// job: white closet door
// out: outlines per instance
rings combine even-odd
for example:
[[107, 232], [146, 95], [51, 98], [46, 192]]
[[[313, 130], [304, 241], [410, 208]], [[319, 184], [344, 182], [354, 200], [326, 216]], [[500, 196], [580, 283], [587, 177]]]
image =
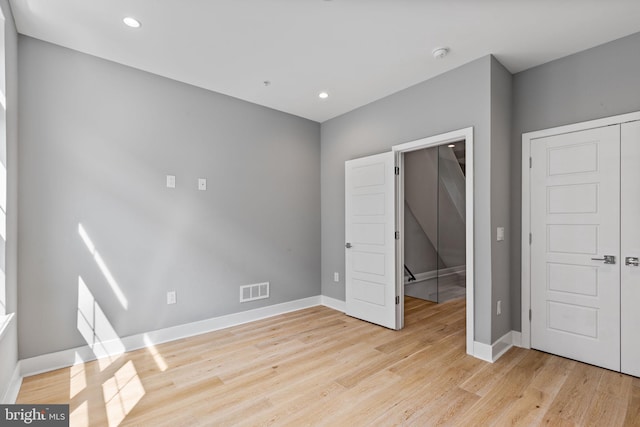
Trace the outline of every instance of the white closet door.
[[621, 248], [621, 371], [636, 376], [640, 376], [640, 269], [632, 258], [640, 258], [640, 121], [622, 124], [621, 132]]
[[346, 314], [373, 323], [393, 329], [398, 329], [402, 327], [398, 314], [400, 308], [396, 284], [396, 241], [394, 237], [396, 222], [395, 195], [394, 152], [389, 152], [363, 158], [347, 161], [345, 165], [345, 227], [346, 247], [345, 253], [346, 273], [345, 278]]
[[[536, 139], [531, 142], [532, 167], [531, 174], [531, 228], [532, 234], [531, 257], [531, 344], [533, 348], [615, 370], [620, 369], [620, 126], [611, 126]], [[615, 264], [608, 264], [600, 260], [606, 255], [615, 257]]]

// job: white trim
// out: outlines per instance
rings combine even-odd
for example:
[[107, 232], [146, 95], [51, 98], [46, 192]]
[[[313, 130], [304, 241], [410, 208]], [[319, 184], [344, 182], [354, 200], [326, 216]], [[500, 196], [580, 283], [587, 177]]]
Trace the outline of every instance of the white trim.
[[531, 220], [530, 215], [530, 170], [529, 165], [530, 149], [532, 141], [544, 137], [563, 134], [640, 120], [640, 112], [635, 112], [571, 124], [522, 134], [522, 217], [521, 242], [521, 348], [531, 348], [531, 334], [529, 317], [531, 284], [530, 279], [530, 252], [529, 237]]
[[473, 346], [473, 351], [472, 356], [478, 358], [487, 362], [493, 363], [492, 356], [492, 346], [484, 343], [474, 341]]
[[515, 345], [515, 341], [520, 339], [519, 333], [514, 331], [509, 331], [491, 345], [479, 342], [473, 342], [474, 350], [473, 356], [491, 363], [495, 362], [511, 348]]
[[438, 277], [444, 277], [449, 276], [454, 274], [465, 275], [466, 277], [466, 268], [465, 264], [460, 266], [452, 267], [444, 269], [428, 271], [414, 274], [415, 280], [410, 282], [408, 280], [409, 276], [404, 276], [404, 284], [406, 285], [426, 280], [434, 279]]
[[394, 153], [395, 166], [399, 168], [400, 173], [396, 178], [396, 184], [395, 188], [396, 194], [395, 208], [396, 220], [396, 230], [399, 234], [400, 238], [396, 240], [396, 295], [399, 299], [399, 303], [396, 308], [396, 323], [399, 329], [404, 329], [404, 314], [405, 310], [404, 299], [404, 293], [405, 289], [404, 284], [404, 216], [405, 185], [404, 172], [405, 163], [403, 153], [392, 149]]
[[640, 120], [640, 111], [597, 119], [575, 123], [541, 130], [529, 132], [523, 134], [523, 140], [525, 136], [529, 139], [534, 139], [580, 131], [613, 125], [636, 121]]
[[[121, 346], [109, 346], [107, 342], [104, 348], [124, 347], [124, 352], [145, 348], [150, 344], [154, 345], [214, 331], [263, 319], [286, 313], [325, 304], [322, 303], [323, 299], [329, 297], [316, 296], [246, 311], [217, 317], [140, 334], [125, 337], [120, 340]], [[61, 368], [96, 359], [95, 355], [89, 346], [83, 346], [25, 359], [20, 362], [20, 372], [24, 377]]]
[[321, 298], [321, 305], [322, 305], [340, 312], [346, 312], [346, 306], [345, 301], [340, 300], [336, 299], [326, 296], [323, 295], [319, 298]]
[[515, 331], [511, 331], [512, 335], [512, 340], [513, 346], [520, 347], [522, 347], [522, 339], [521, 332]]
[[513, 345], [513, 340], [512, 331], [509, 331], [495, 342], [493, 343], [492, 348], [492, 361], [494, 362], [507, 352]]
[[0, 402], [3, 404], [13, 404], [16, 402], [22, 382], [21, 369], [21, 365], [19, 360], [15, 367], [7, 389], [5, 392], [5, 394]]
[[[396, 155], [396, 162], [402, 163], [403, 158], [402, 153], [418, 150], [424, 148], [446, 144], [457, 141], [465, 140], [465, 175], [466, 209], [466, 333], [466, 350], [468, 354], [475, 355], [474, 346], [474, 315], [475, 311], [474, 302], [474, 208], [473, 127], [466, 128], [393, 146], [392, 150]], [[397, 270], [403, 271], [404, 254], [402, 249], [404, 240], [404, 167], [401, 163], [399, 184], [400, 188], [397, 192], [397, 208], [399, 213], [397, 219], [399, 224], [400, 238], [398, 242], [399, 249], [397, 258], [398, 266]], [[404, 287], [399, 285], [404, 282], [403, 275], [399, 273], [400, 278], [397, 280], [399, 289], [398, 294], [403, 301]], [[402, 315], [405, 309], [402, 305]]]
[[530, 322], [529, 318], [530, 302], [530, 202], [530, 139], [526, 136], [529, 134], [523, 134], [522, 139], [522, 197], [521, 251], [521, 344], [523, 348], [530, 348]]

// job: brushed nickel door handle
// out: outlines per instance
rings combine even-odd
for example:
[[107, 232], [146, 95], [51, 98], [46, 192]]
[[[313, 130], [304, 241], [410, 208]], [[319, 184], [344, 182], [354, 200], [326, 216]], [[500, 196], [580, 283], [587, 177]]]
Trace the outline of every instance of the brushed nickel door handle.
[[591, 258], [591, 260], [598, 261], [604, 261], [604, 264], [615, 264], [615, 256], [611, 255], [604, 255], [603, 258]]
[[629, 266], [629, 265], [638, 267], [640, 263], [638, 257], [625, 257], [625, 265]]

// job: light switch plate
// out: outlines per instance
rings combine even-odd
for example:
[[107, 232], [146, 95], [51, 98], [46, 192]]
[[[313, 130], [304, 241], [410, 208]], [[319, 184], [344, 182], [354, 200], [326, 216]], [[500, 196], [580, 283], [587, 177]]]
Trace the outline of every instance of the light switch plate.
[[207, 183], [205, 178], [199, 178], [198, 181], [198, 190], [203, 191], [205, 191], [207, 188]]
[[504, 241], [505, 236], [505, 232], [504, 227], [497, 227], [497, 241]]
[[167, 175], [166, 178], [166, 184], [167, 188], [175, 188], [176, 182], [176, 177], [173, 175]]
[[176, 296], [176, 291], [168, 291], [167, 294], [167, 304], [176, 304], [177, 301]]

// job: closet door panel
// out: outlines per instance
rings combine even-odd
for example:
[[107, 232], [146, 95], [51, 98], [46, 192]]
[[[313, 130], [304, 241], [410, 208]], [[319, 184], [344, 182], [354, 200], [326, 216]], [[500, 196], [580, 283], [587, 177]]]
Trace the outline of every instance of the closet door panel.
[[[531, 347], [540, 350], [614, 370], [620, 370], [620, 267], [619, 263], [620, 235], [620, 126], [608, 126], [539, 138], [531, 142], [531, 204], [530, 209], [532, 238], [531, 251]], [[613, 257], [611, 261], [605, 261], [605, 256]]]
[[621, 130], [621, 372], [640, 377], [640, 267], [634, 264], [633, 258], [640, 258], [640, 121], [623, 124]]

